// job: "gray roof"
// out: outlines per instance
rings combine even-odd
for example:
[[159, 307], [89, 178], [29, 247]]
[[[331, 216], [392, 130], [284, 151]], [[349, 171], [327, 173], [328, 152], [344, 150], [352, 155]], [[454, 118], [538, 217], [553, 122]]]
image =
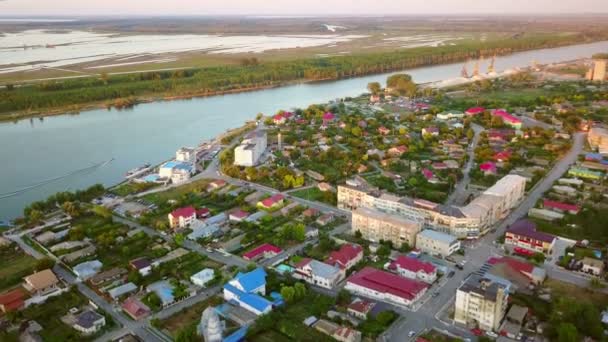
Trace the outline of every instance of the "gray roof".
[[[459, 291], [470, 293], [474, 293], [483, 297], [490, 300], [495, 300], [499, 290], [503, 289], [507, 291], [511, 287], [506, 284], [511, 284], [506, 280], [498, 277], [494, 277], [493, 276], [491, 280], [488, 276], [482, 276], [475, 274], [473, 274], [460, 286]], [[502, 280], [499, 282], [498, 280]]]
[[123, 295], [137, 290], [137, 286], [130, 282], [123, 285], [113, 288], [108, 291], [108, 294], [114, 299], [115, 299]]
[[430, 239], [439, 241], [444, 243], [451, 244], [455, 241], [457, 241], [457, 238], [449, 234], [440, 232], [434, 230], [428, 229], [426, 229], [419, 233], [419, 235]]
[[103, 318], [103, 316], [93, 311], [88, 310], [83, 312], [76, 317], [76, 324], [84, 328], [90, 328], [94, 326], [94, 323]]
[[309, 264], [311, 268], [314, 275], [324, 278], [334, 278], [338, 276], [340, 271], [339, 268], [322, 262], [312, 259]]

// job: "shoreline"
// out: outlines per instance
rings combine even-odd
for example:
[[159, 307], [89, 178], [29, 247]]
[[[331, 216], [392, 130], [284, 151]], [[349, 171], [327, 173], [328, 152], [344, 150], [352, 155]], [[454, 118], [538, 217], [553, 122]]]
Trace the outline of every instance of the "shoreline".
[[[329, 77], [322, 79], [306, 80], [308, 79], [301, 79], [286, 81], [281, 81], [273, 84], [224, 90], [220, 90], [209, 92], [194, 92], [190, 94], [177, 95], [163, 94], [151, 94], [131, 98], [134, 102], [130, 105], [121, 107], [115, 105], [115, 102], [121, 100], [129, 100], [129, 97], [125, 98], [118, 98], [80, 104], [75, 104], [49, 110], [45, 111], [37, 111], [31, 112], [25, 111], [9, 112], [4, 114], [0, 113], [0, 124], [6, 122], [16, 122], [26, 119], [33, 119], [37, 118], [41, 120], [45, 117], [65, 115], [77, 115], [84, 111], [89, 111], [99, 109], [105, 109], [128, 110], [128, 108], [141, 104], [156, 102], [179, 100], [185, 100], [258, 91], [301, 84], [309, 84], [343, 80], [389, 73], [407, 72], [409, 70], [425, 67], [437, 66], [453, 64], [469, 60], [464, 57], [449, 62], [443, 63], [422, 62], [420, 65], [413, 66], [406, 69], [398, 68], [395, 69], [387, 68], [379, 72], [373, 72], [356, 75]], [[497, 56], [507, 56], [519, 53], [542, 50], [597, 43], [607, 40], [599, 40], [595, 41], [572, 44], [559, 44], [549, 47], [541, 47], [512, 51], [505, 53], [496, 53]], [[419, 83], [420, 86], [433, 86], [430, 84], [438, 84], [445, 80], [432, 81], [434, 82]], [[470, 82], [477, 81], [470, 77]]]

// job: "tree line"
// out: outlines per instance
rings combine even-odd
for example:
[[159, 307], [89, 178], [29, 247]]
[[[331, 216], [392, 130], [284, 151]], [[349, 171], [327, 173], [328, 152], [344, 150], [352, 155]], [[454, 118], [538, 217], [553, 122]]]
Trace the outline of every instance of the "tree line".
[[[133, 104], [133, 98], [152, 95], [173, 96], [203, 96], [226, 92], [281, 85], [287, 82], [300, 81], [332, 80], [400, 70], [421, 66], [456, 62], [487, 56], [508, 54], [513, 52], [581, 43], [585, 41], [596, 41], [608, 38], [608, 33], [599, 32], [594, 34], [561, 36], [555, 35], [541, 35], [502, 39], [485, 42], [471, 41], [452, 46], [424, 47], [387, 52], [270, 62], [263, 62], [251, 60], [239, 65], [219, 66], [174, 71], [148, 72], [124, 75], [103, 75], [97, 78], [86, 78], [57, 81], [45, 81], [32, 86], [14, 87], [6, 87], [0, 91], [0, 114], [24, 111], [34, 112], [53, 109], [76, 109], [81, 105], [96, 102], [128, 99], [127, 104]], [[117, 103], [122, 107], [124, 100]]]

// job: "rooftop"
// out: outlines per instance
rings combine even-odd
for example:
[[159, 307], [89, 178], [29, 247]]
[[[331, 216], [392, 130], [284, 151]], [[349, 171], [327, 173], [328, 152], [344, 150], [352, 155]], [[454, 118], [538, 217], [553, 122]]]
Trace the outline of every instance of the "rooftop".
[[264, 254], [270, 252], [277, 254], [281, 253], [283, 251], [282, 249], [278, 247], [268, 243], [265, 243], [243, 254], [244, 259], [253, 259], [262, 254]]
[[380, 292], [387, 293], [409, 300], [414, 299], [418, 293], [425, 290], [428, 286], [421, 282], [404, 278], [390, 273], [369, 267], [365, 267], [365, 268], [354, 274], [348, 278], [348, 282]]
[[187, 206], [189, 207], [185, 207], [177, 209], [171, 212], [172, 217], [185, 217], [183, 218], [191, 217], [195, 215], [196, 215], [196, 210], [191, 206]]
[[347, 243], [342, 245], [338, 251], [332, 251], [326, 261], [327, 264], [333, 265], [337, 265], [342, 268], [343, 268], [352, 260], [356, 258], [359, 254], [363, 253], [362, 247], [356, 244]]
[[341, 271], [339, 267], [324, 263], [314, 259], [306, 258], [299, 262], [296, 266], [298, 268], [302, 268], [308, 266], [311, 268], [313, 274], [320, 277], [328, 279], [332, 279], [337, 277]]
[[456, 241], [457, 241], [457, 238], [451, 235], [434, 230], [428, 229], [426, 229], [419, 233], [419, 236], [425, 237], [434, 240], [439, 241], [443, 243], [451, 244]]
[[407, 270], [418, 273], [416, 272], [422, 271], [426, 273], [432, 273], [436, 271], [436, 267], [430, 263], [424, 262], [416, 258], [405, 256], [400, 256], [389, 265], [389, 269], [398, 269], [398, 268]]
[[508, 291], [511, 286], [505, 285], [510, 283], [506, 280], [502, 279], [501, 281], [492, 280], [486, 277], [481, 276], [477, 274], [472, 274], [460, 287], [457, 291], [461, 291], [469, 293], [474, 293], [483, 297], [490, 300], [495, 300], [497, 295], [500, 290]]
[[263, 268], [256, 268], [255, 270], [245, 273], [239, 272], [233, 280], [238, 282], [244, 290], [246, 292], [250, 292], [266, 284], [266, 273]]
[[508, 233], [512, 233], [517, 235], [524, 236], [537, 240], [549, 243], [551, 243], [556, 239], [553, 235], [537, 231], [535, 223], [526, 219], [521, 219], [510, 226], [507, 230]]
[[24, 278], [25, 281], [35, 290], [41, 290], [54, 285], [58, 283], [59, 281], [55, 275], [50, 269], [47, 269], [42, 271], [38, 272]]
[[76, 324], [81, 327], [86, 328], [90, 328], [94, 326], [96, 322], [104, 318], [103, 316], [95, 312], [95, 311], [88, 310], [79, 314], [76, 318]]

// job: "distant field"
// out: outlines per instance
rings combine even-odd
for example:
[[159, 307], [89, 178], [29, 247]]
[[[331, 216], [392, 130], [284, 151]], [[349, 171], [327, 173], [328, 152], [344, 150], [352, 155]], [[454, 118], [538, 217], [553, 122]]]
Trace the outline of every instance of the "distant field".
[[[197, 68], [213, 66], [242, 64], [245, 59], [255, 58], [260, 62], [267, 62], [384, 52], [425, 47], [456, 46], [506, 39], [548, 35], [564, 37], [582, 32], [589, 36], [608, 29], [608, 21], [603, 17], [561, 17], [536, 19], [533, 23], [525, 17], [495, 18], [461, 18], [455, 21], [442, 18], [418, 16], [414, 18], [399, 17], [389, 18], [257, 18], [253, 17], [231, 18], [156, 18], [94, 19], [69, 22], [26, 24], [0, 23], [0, 31], [6, 34], [0, 37], [0, 47], [9, 48], [0, 67], [0, 84], [48, 78], [67, 77], [134, 72], [181, 68]], [[53, 30], [47, 33], [30, 30]]]

